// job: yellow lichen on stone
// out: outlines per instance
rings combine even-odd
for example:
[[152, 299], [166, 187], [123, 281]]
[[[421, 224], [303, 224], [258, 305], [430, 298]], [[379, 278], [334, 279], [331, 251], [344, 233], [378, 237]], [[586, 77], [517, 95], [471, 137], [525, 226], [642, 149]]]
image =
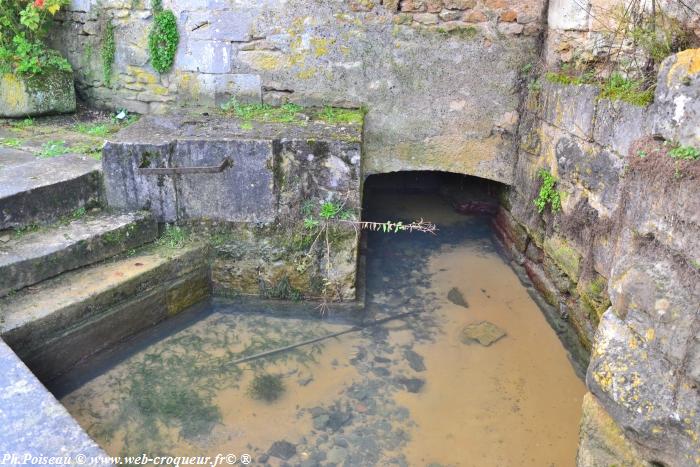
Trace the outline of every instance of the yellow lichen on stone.
[[8, 110], [15, 109], [20, 113], [25, 109], [29, 108], [28, 96], [24, 82], [11, 73], [5, 73], [0, 78], [0, 89], [2, 89], [2, 93], [0, 93], [0, 104], [3, 108]]
[[682, 78], [700, 73], [700, 49], [687, 49], [676, 54], [675, 62], [671, 66], [667, 75], [667, 82], [669, 86], [678, 78]]
[[127, 70], [128, 74], [132, 76], [137, 82], [147, 84], [155, 84], [159, 82], [159, 77], [154, 74], [147, 71], [141, 68], [134, 66], [127, 66]]
[[311, 45], [313, 49], [315, 58], [319, 58], [328, 54], [328, 50], [330, 45], [332, 45], [335, 41], [334, 39], [318, 38], [311, 38]]

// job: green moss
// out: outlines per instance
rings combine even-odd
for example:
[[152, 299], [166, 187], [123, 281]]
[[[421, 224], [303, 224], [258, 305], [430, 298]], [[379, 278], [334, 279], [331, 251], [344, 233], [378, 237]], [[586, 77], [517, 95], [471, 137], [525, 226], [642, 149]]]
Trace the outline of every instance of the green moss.
[[354, 109], [336, 108], [327, 106], [315, 114], [316, 119], [323, 121], [330, 124], [362, 124], [364, 119], [365, 111], [364, 109]]
[[274, 107], [267, 104], [245, 104], [241, 103], [234, 97], [220, 107], [223, 111], [247, 122], [253, 121], [266, 122], [277, 122], [288, 123], [303, 119], [300, 113], [303, 108], [295, 104], [289, 103], [283, 105], [279, 107]]
[[577, 281], [579, 277], [579, 272], [581, 257], [579, 253], [569, 246], [565, 240], [555, 236], [545, 238], [543, 248], [545, 252], [559, 268], [567, 274], [573, 281]]
[[306, 108], [292, 103], [287, 103], [277, 107], [266, 104], [247, 104], [241, 103], [234, 97], [220, 107], [225, 114], [244, 120], [241, 129], [252, 129], [250, 122], [277, 123], [290, 123], [305, 124], [309, 118], [334, 125], [343, 124], [363, 124], [365, 109], [351, 109], [326, 106], [321, 109]]
[[437, 32], [443, 35], [448, 36], [458, 37], [464, 39], [472, 39], [478, 35], [479, 31], [477, 27], [469, 25], [470, 26], [460, 26], [453, 28], [448, 29], [441, 27], [436, 28]]

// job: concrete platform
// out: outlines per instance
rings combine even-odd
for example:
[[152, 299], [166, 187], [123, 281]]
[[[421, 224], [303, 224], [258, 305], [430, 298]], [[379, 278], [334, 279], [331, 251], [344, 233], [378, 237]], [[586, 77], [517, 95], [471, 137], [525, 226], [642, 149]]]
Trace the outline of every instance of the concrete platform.
[[12, 237], [7, 243], [0, 243], [0, 296], [57, 275], [113, 256], [152, 241], [158, 236], [158, 228], [154, 219], [148, 212], [88, 215], [67, 224], [43, 228], [38, 231]]
[[47, 381], [69, 369], [80, 360], [168, 317], [207, 297], [210, 293], [208, 248], [199, 244], [172, 250], [164, 246], [147, 248], [133, 256], [90, 266], [58, 276], [11, 296], [0, 299], [0, 335], [42, 381]]
[[0, 230], [50, 222], [81, 207], [99, 204], [101, 189], [101, 179], [100, 162], [85, 156], [71, 154], [49, 159], [37, 159], [29, 161], [28, 156], [20, 151], [1, 148], [0, 159], [6, 161], [0, 168]]

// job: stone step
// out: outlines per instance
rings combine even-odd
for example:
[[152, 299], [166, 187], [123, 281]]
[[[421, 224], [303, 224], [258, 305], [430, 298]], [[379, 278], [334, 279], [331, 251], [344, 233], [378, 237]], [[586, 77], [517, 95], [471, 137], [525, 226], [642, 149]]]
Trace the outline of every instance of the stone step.
[[101, 163], [86, 156], [69, 154], [49, 159], [34, 158], [28, 153], [0, 146], [0, 230], [25, 227], [31, 225], [51, 222], [80, 208], [99, 204], [101, 196]]
[[22, 234], [4, 234], [0, 239], [0, 297], [7, 294], [70, 270], [100, 261], [152, 241], [157, 237], [158, 230], [156, 221], [150, 213], [138, 212], [134, 213], [111, 213], [87, 214], [70, 222], [43, 227], [36, 231]]
[[206, 298], [211, 292], [207, 246], [191, 245], [176, 249], [154, 244], [146, 247], [130, 256], [114, 259], [63, 274], [0, 300], [0, 336], [23, 360], [42, 381], [48, 381], [68, 370], [81, 360], [98, 351], [116, 343]]

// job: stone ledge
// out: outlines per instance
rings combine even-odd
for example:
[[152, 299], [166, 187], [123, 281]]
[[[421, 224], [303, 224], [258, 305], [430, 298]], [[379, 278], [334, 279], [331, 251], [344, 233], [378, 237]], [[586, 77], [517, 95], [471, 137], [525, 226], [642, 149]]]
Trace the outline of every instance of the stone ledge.
[[[83, 430], [60, 403], [52, 396], [4, 342], [0, 339], [0, 454], [17, 454], [22, 459], [24, 455], [39, 456], [69, 456], [74, 458], [80, 454], [92, 458], [106, 455], [98, 446]], [[61, 465], [79, 465], [75, 461]]]

